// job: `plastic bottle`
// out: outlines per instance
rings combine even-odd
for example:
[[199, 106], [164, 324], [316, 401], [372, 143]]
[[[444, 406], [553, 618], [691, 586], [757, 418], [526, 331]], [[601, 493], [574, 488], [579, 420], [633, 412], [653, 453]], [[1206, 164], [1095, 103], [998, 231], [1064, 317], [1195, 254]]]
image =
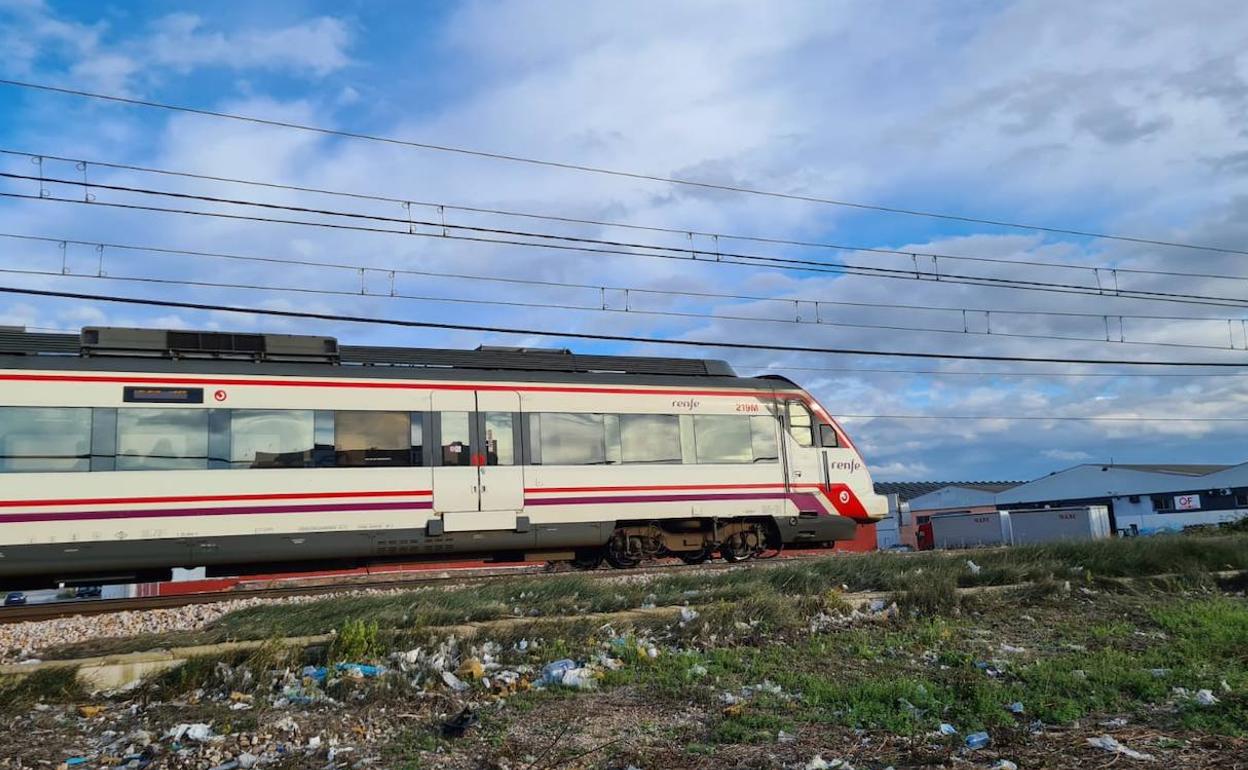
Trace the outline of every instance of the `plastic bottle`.
[[965, 743], [968, 748], [975, 750], [986, 747], [991, 741], [989, 734], [985, 732], [976, 732], [966, 736]]

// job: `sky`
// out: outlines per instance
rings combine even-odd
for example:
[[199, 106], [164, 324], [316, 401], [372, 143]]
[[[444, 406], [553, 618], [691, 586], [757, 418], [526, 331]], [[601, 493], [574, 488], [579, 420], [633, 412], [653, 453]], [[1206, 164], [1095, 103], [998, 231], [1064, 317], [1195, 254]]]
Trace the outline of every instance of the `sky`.
[[[329, 334], [345, 343], [471, 348], [480, 344], [569, 347], [576, 351], [725, 358], [742, 374], [780, 374], [800, 383], [839, 416], [878, 480], [1028, 480], [1077, 463], [1235, 463], [1248, 461], [1247, 423], [1175, 418], [1248, 418], [1248, 375], [1237, 369], [982, 362], [819, 353], [806, 348], [1141, 361], [1248, 363], [1244, 308], [956, 283], [951, 274], [1039, 283], [1248, 298], [1248, 260], [1237, 254], [908, 215], [570, 170], [0, 86], [0, 171], [0, 192], [29, 196], [0, 199], [0, 285], [359, 316], [796, 347], [795, 353], [658, 346], [527, 335], [415, 329], [0, 294], [0, 324], [59, 330], [101, 325]], [[1108, 4], [1044, 1], [883, 4], [863, 2], [400, 2], [128, 3], [0, 0], [0, 78], [446, 146], [824, 199], [1243, 250], [1248, 238], [1248, 18], [1234, 2]], [[607, 253], [443, 238], [444, 233], [545, 243], [456, 225], [666, 247]], [[897, 278], [735, 263], [726, 253], [894, 270]], [[71, 185], [80, 181], [353, 214], [347, 217]], [[122, 169], [105, 163], [350, 193], [356, 198]], [[113, 203], [285, 219], [294, 224], [121, 208]], [[599, 225], [465, 210], [460, 207], [588, 220]], [[1121, 423], [1053, 418], [1134, 417]]]

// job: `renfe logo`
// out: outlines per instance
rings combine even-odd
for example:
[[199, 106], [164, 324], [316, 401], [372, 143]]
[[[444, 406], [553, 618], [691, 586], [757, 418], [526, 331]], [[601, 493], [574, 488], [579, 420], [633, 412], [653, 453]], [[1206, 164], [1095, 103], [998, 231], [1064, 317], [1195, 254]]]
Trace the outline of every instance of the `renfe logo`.
[[683, 409], [691, 411], [697, 408], [701, 402], [695, 399], [689, 399], [685, 400], [676, 400], [672, 401], [672, 407], [679, 409]]
[[856, 458], [851, 460], [830, 462], [828, 467], [832, 470], [849, 472], [851, 474], [864, 467]]

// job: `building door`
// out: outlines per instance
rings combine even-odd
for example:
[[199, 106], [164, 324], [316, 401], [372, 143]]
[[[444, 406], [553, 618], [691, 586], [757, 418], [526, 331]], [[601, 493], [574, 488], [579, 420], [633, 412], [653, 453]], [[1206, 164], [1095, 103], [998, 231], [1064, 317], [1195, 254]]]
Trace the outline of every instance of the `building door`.
[[513, 392], [448, 391], [433, 393], [432, 406], [438, 444], [433, 471], [433, 508], [442, 518], [444, 532], [516, 529], [518, 511], [523, 507], [523, 468], [519, 463], [519, 395]]

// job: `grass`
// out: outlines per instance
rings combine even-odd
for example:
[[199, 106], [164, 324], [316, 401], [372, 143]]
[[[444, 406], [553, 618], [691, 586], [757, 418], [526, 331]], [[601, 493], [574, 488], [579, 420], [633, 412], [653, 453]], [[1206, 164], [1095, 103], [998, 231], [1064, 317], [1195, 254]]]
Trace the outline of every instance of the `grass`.
[[[223, 617], [208, 634], [282, 636], [335, 630], [334, 640], [322, 650], [294, 651], [273, 640], [255, 650], [195, 660], [150, 682], [143, 694], [155, 701], [176, 700], [197, 689], [208, 693], [198, 707], [227, 708], [231, 691], [250, 692], [262, 705], [306, 664], [384, 660], [392, 650], [435, 649], [448, 635], [433, 626], [510, 616], [518, 620], [488, 634], [494, 656], [505, 668], [535, 670], [555, 659], [595, 660], [604, 653], [623, 662], [591, 693], [555, 687], [509, 694], [503, 707], [485, 709], [471, 739], [474, 753], [509, 750], [512, 732], [537, 733], [607, 717], [612, 703], [645, 704], [644, 718], [626, 728], [643, 743], [676, 745], [684, 758], [722, 759], [741, 745], [772, 753], [781, 732], [813, 740], [842, 735], [855, 746], [865, 736], [885, 746], [893, 736], [925, 736], [947, 721], [962, 733], [986, 729], [1003, 756], [1028, 744], [1030, 722], [1098, 730], [1097, 721], [1119, 715], [1156, 733], [1191, 740], [1210, 734], [1248, 739], [1248, 602], [1241, 589], [1211, 580], [1208, 572], [1248, 566], [1248, 536], [1201, 535], [970, 553], [848, 556], [727, 573], [678, 574], [645, 582], [618, 583], [577, 575], [494, 583], [468, 590], [428, 590], [253, 608]], [[421, 672], [408, 670], [365, 681], [331, 677], [325, 692], [353, 709], [421, 710], [421, 703], [452, 711], [434, 671], [435, 697], [414, 698]], [[468, 745], [437, 736], [441, 717], [430, 711], [399, 725], [384, 756], [387, 767], [416, 768]], [[22, 682], [0, 682], [0, 710], [84, 698], [69, 672], [44, 671]], [[848, 610], [842, 586], [888, 592], [902, 611], [864, 619]], [[635, 608], [641, 604], [696, 606], [698, 616], [675, 621], [671, 614], [611, 622], [586, 613]], [[1210, 689], [1220, 700], [1210, 707], [1175, 694], [1174, 688]], [[453, 645], [448, 667], [479, 651], [483, 637]], [[919, 744], [947, 752], [961, 746], [960, 738], [919, 738]], [[959, 594], [957, 587], [1001, 585], [1031, 579], [1026, 587]], [[1172, 577], [1126, 584], [1116, 579], [1161, 573]], [[222, 719], [256, 719], [254, 712], [231, 712]], [[1136, 748], [1164, 750], [1165, 745], [1132, 740]], [[490, 697], [477, 690], [462, 697], [479, 702]], [[1025, 705], [1021, 715], [1007, 707], [1017, 701]], [[667, 726], [662, 715], [682, 717]]]
[[[1248, 533], [1199, 537], [1163, 536], [979, 551], [859, 554], [731, 572], [676, 574], [645, 582], [622, 584], [578, 574], [504, 581], [455, 590], [426, 589], [394, 594], [334, 597], [298, 604], [261, 605], [229, 613], [204, 630], [162, 639], [161, 644], [205, 644], [228, 640], [321, 634], [359, 622], [375, 623], [380, 633], [522, 616], [568, 616], [617, 611], [648, 605], [667, 606], [761, 601], [771, 597], [814, 597], [841, 590], [894, 592], [900, 605], [918, 612], [951, 611], [957, 604], [957, 587], [1007, 585], [1035, 581], [1055, 590], [1065, 583], [1092, 585], [1103, 579], [1168, 574], [1192, 576], [1189, 581], [1207, 581], [1209, 571], [1248, 570]], [[72, 657], [151, 648], [155, 639], [142, 638], [75, 645], [50, 651], [46, 657]], [[968, 567], [967, 560], [976, 562], [977, 572]]]
[[[1109, 595], [1095, 604], [1054, 597], [1044, 605], [1049, 622], [1029, 629], [1028, 653], [1000, 662], [999, 642], [1018, 639], [1018, 606], [1013, 597], [1000, 597], [974, 610], [978, 618], [905, 617], [889, 625], [779, 639], [768, 645], [710, 648], [700, 655], [666, 656], [648, 666], [631, 666], [609, 678], [610, 683], [638, 686], [660, 700], [714, 704], [719, 693], [736, 693], [765, 681], [780, 686], [782, 694], [742, 700], [743, 707], [729, 709], [711, 726], [710, 742], [771, 742], [780, 728], [790, 732], [799, 725], [834, 725], [906, 735], [933, 730], [942, 722], [955, 723], [963, 733], [980, 729], [1009, 731], [1033, 718], [1052, 724], [1068, 724], [1090, 715], [1126, 713], [1138, 718], [1162, 716], [1176, 726], [1236, 736], [1248, 735], [1245, 709], [1248, 705], [1248, 604], [1241, 598], [1214, 596], [1197, 600], [1154, 594], [1147, 596]], [[1206, 708], [1172, 694], [1172, 687], [1220, 690], [1223, 680], [1232, 690], [1218, 705]], [[708, 670], [706, 678], [692, 679], [687, 674], [696, 662]], [[1019, 718], [1005, 707], [1018, 700], [1025, 704], [1025, 715]], [[1102, 612], [1131, 619], [1096, 623]], [[990, 665], [1004, 669], [997, 677], [983, 670]], [[993, 619], [989, 628], [980, 627], [985, 618]], [[1152, 669], [1168, 670], [1158, 677]]]
[[86, 694], [76, 678], [77, 670], [71, 667], [42, 669], [24, 677], [7, 679], [0, 678], [0, 714], [13, 715], [27, 711], [37, 703], [43, 702], [50, 703], [72, 702], [84, 698]]

